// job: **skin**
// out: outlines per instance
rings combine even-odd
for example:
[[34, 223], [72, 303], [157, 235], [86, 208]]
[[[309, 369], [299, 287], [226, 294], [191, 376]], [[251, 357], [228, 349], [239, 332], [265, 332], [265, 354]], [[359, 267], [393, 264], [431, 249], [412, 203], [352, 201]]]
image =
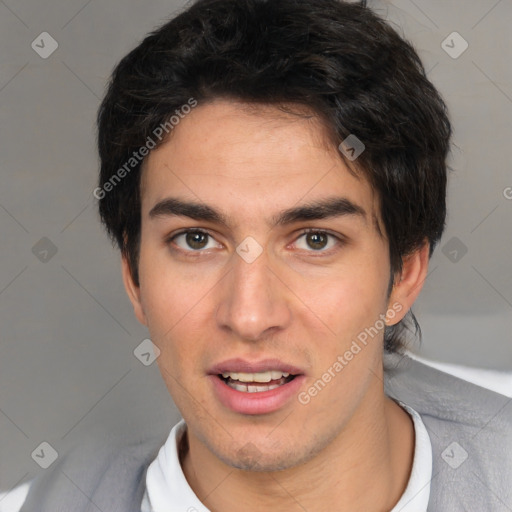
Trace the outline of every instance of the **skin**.
[[[239, 414], [224, 407], [216, 397], [207, 373], [211, 365], [236, 356], [252, 361], [274, 357], [304, 369], [306, 380], [300, 391], [306, 391], [348, 349], [357, 335], [398, 303], [402, 310], [386, 321], [389, 326], [403, 318], [420, 291], [428, 269], [428, 243], [404, 259], [403, 269], [388, 297], [390, 274], [388, 243], [380, 216], [378, 197], [361, 173], [351, 173], [319, 121], [283, 113], [271, 106], [250, 107], [234, 101], [220, 100], [197, 106], [174, 130], [171, 137], [145, 159], [142, 178], [142, 220], [139, 270], [140, 286], [134, 285], [126, 258], [122, 264], [125, 286], [139, 321], [148, 327], [152, 340], [162, 350], [157, 362], [166, 385], [188, 426], [180, 458], [187, 481], [206, 507], [215, 512], [258, 511], [271, 506], [281, 510], [319, 512], [327, 510], [390, 511], [397, 502], [407, 486], [414, 454], [414, 429], [411, 417], [383, 392], [383, 332], [379, 332], [306, 406], [294, 398], [276, 412], [258, 415]], [[348, 215], [269, 228], [268, 219], [284, 209], [335, 195], [347, 198], [366, 210], [367, 216]], [[149, 212], [160, 201], [170, 196], [207, 204], [221, 211], [229, 221], [229, 227], [183, 216], [149, 216]], [[238, 245], [250, 235], [265, 249], [255, 261], [248, 263], [235, 252]], [[212, 235], [197, 245], [188, 244], [185, 234], [169, 242], [169, 236], [185, 228], [200, 228]], [[336, 237], [316, 239], [301, 233], [306, 228], [328, 231]]]

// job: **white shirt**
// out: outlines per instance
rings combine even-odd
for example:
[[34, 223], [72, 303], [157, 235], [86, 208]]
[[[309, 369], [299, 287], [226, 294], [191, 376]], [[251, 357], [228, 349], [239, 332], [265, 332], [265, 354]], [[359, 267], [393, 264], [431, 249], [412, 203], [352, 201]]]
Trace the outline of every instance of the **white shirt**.
[[0, 493], [0, 512], [18, 512], [21, 508], [27, 497], [32, 481], [29, 481], [14, 488], [8, 492]]
[[[187, 481], [180, 465], [178, 451], [179, 443], [186, 430], [186, 423], [182, 419], [171, 431], [165, 443], [160, 449], [158, 454], [154, 461], [149, 465], [146, 476], [146, 490], [142, 503], [141, 512], [205, 512], [209, 512], [192, 490]], [[390, 512], [426, 512], [430, 494], [430, 481], [432, 477], [432, 449], [429, 436], [419, 414], [414, 410], [402, 402], [397, 402], [412, 416], [415, 432], [415, 446], [412, 470], [406, 490], [399, 501]]]

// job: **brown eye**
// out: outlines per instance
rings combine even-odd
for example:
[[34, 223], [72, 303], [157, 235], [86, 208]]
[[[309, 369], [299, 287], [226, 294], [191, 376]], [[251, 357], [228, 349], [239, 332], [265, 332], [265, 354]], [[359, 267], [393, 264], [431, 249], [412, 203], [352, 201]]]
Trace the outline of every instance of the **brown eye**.
[[303, 232], [298, 238], [295, 244], [298, 248], [309, 252], [330, 253], [333, 248], [342, 245], [343, 239], [333, 234], [323, 231], [310, 229]]
[[168, 238], [167, 243], [173, 243], [185, 252], [201, 252], [205, 249], [213, 248], [219, 246], [214, 241], [213, 237], [209, 233], [199, 230], [185, 230]]
[[204, 248], [206, 243], [208, 239], [208, 234], [200, 232], [189, 232], [185, 234], [185, 240], [188, 246], [196, 250]]
[[305, 237], [308, 244], [312, 249], [318, 250], [323, 249], [326, 245], [328, 241], [328, 237], [325, 233], [317, 232], [307, 233]]

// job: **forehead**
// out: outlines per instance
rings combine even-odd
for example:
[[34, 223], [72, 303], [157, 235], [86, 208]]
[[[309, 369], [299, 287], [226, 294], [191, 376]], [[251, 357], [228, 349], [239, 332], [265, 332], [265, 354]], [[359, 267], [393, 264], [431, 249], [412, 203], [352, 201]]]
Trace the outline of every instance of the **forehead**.
[[322, 122], [317, 117], [302, 110], [299, 115], [284, 112], [272, 105], [257, 106], [224, 100], [217, 100], [197, 107], [180, 121], [163, 144], [151, 152], [144, 163], [141, 185], [143, 215], [147, 215], [156, 204], [169, 196], [186, 198], [196, 203], [215, 205], [228, 216], [233, 213], [237, 214], [235, 221], [243, 218], [245, 211], [249, 215], [267, 219], [276, 218], [276, 213], [293, 205], [313, 203], [328, 197], [343, 197], [367, 211], [368, 217], [377, 221], [379, 217], [378, 197], [358, 167], [347, 166]]

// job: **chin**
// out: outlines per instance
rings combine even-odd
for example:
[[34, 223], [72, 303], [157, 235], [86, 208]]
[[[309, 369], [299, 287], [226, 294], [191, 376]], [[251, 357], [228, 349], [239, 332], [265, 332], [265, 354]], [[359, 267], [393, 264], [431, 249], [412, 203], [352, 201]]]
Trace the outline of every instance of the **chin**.
[[[301, 453], [297, 451], [297, 443], [290, 444], [290, 446], [282, 446], [277, 442], [270, 444], [267, 439], [263, 447], [249, 441], [236, 450], [236, 443], [224, 450], [214, 447], [210, 447], [213, 453], [226, 465], [243, 471], [260, 472], [273, 472], [286, 470], [300, 465], [305, 463], [316, 455], [320, 451], [322, 447], [314, 447], [308, 451]], [[304, 451], [307, 447], [302, 446]]]
[[224, 463], [239, 470], [245, 471], [266, 473], [286, 470], [298, 465], [301, 462], [296, 460], [297, 454], [281, 456], [273, 454], [268, 456], [263, 456], [253, 444], [252, 447], [244, 447], [234, 455], [223, 460]]

